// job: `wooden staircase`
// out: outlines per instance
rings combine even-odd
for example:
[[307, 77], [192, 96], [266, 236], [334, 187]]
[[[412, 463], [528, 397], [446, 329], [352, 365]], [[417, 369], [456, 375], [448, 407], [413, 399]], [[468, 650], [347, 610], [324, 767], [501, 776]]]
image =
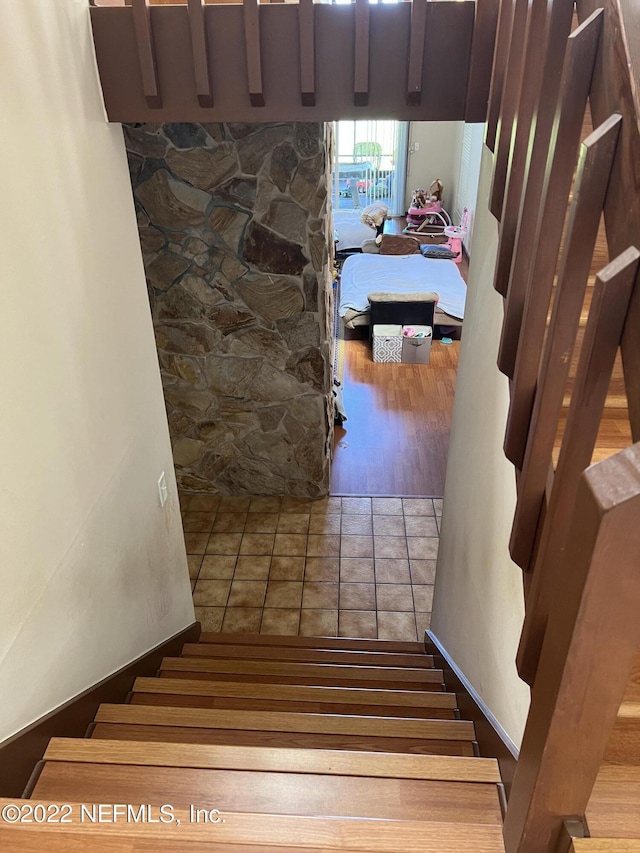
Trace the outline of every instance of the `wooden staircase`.
[[[502, 787], [496, 760], [478, 757], [473, 723], [460, 718], [455, 694], [445, 692], [442, 673], [420, 643], [320, 638], [203, 634], [199, 643], [185, 645], [181, 657], [164, 659], [156, 678], [138, 678], [125, 705], [101, 705], [84, 739], [52, 738], [25, 799], [15, 803], [31, 823], [0, 822], [0, 850], [98, 853], [169, 852], [292, 850], [412, 851], [423, 853], [502, 853]], [[49, 804], [67, 804], [68, 822]], [[142, 804], [148, 821], [131, 822]], [[131, 804], [130, 820], [123, 805], [114, 817], [113, 804]], [[101, 822], [94, 804], [104, 804]], [[192, 808], [201, 810], [196, 822]]]

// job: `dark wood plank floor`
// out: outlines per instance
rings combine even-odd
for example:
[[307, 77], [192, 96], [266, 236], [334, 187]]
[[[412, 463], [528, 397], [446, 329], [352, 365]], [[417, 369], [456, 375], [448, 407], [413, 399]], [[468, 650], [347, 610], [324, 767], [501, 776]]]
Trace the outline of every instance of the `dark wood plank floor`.
[[348, 419], [342, 428], [336, 426], [332, 470], [331, 493], [337, 495], [443, 496], [450, 426], [460, 342], [456, 341], [447, 346], [438, 341], [433, 341], [430, 365], [387, 364], [373, 363], [368, 340], [352, 340], [345, 341], [345, 359], [343, 400]]

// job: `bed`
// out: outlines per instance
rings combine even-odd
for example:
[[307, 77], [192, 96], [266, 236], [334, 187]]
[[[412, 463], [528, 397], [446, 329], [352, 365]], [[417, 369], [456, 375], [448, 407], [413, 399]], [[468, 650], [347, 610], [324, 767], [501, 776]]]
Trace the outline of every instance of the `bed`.
[[342, 269], [338, 312], [348, 328], [369, 324], [370, 307], [368, 295], [373, 292], [384, 292], [390, 294], [418, 294], [434, 290], [439, 296], [434, 318], [434, 325], [458, 327], [463, 324], [466, 295], [466, 285], [460, 274], [457, 264], [449, 260], [426, 258], [419, 254], [403, 255], [358, 254], [347, 258]]
[[336, 235], [336, 251], [340, 252], [348, 250], [360, 249], [364, 241], [375, 238], [376, 233], [374, 229], [361, 222], [362, 209], [353, 209], [351, 210], [338, 210], [333, 213], [334, 228]]

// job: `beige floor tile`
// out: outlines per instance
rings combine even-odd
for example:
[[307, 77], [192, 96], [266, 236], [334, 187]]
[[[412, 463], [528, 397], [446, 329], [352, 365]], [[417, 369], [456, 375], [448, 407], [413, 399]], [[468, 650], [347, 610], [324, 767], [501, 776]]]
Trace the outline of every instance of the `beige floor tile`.
[[243, 512], [218, 512], [213, 523], [213, 532], [243, 532], [244, 530], [247, 517], [247, 513]]
[[183, 517], [183, 530], [186, 532], [210, 532], [212, 527], [215, 516], [215, 513], [197, 512], [186, 512]]
[[308, 531], [310, 518], [309, 514], [293, 513], [284, 513], [279, 516], [277, 529], [277, 533], [282, 534], [306, 534]]
[[326, 535], [322, 534], [309, 534], [306, 552], [308, 556], [331, 556], [338, 557], [340, 554], [340, 536], [331, 534]]
[[300, 617], [299, 634], [303, 636], [321, 637], [326, 636], [330, 637], [337, 636], [338, 630], [338, 610], [308, 610], [302, 609]]
[[413, 593], [415, 610], [423, 612], [432, 611], [434, 589], [434, 585], [413, 585]]
[[250, 513], [279, 513], [282, 499], [279, 497], [265, 496], [263, 497], [252, 497], [250, 501], [249, 510]]
[[384, 583], [376, 585], [376, 599], [377, 609], [381, 611], [414, 611], [414, 605], [411, 584], [394, 584]]
[[375, 593], [375, 585], [363, 583], [340, 583], [340, 595], [339, 606], [340, 610], [376, 610]]
[[313, 501], [310, 506], [310, 510], [312, 514], [340, 514], [343, 500], [339, 497], [332, 497], [330, 496]]
[[188, 555], [187, 558], [190, 579], [196, 579], [200, 571], [203, 558], [204, 557], [200, 554], [196, 555]]
[[260, 556], [253, 555], [249, 556], [238, 556], [234, 576], [234, 580], [265, 580], [269, 577], [271, 558], [270, 556]]
[[265, 607], [263, 612], [262, 621], [260, 629], [260, 634], [289, 635], [297, 635], [299, 626], [300, 617], [300, 613], [299, 609], [281, 609]]
[[275, 533], [280, 515], [275, 512], [250, 512], [247, 516], [247, 520], [244, 529], [244, 533]]
[[230, 579], [233, 577], [237, 559], [235, 555], [228, 556], [220, 555], [205, 555], [203, 559], [200, 574], [200, 579]]
[[206, 550], [206, 554], [237, 555], [239, 551], [241, 539], [243, 534], [239, 533], [216, 533], [210, 535]]
[[204, 554], [206, 549], [209, 538], [209, 534], [200, 532], [185, 532], [184, 536], [186, 549], [187, 554]]
[[373, 557], [373, 536], [343, 535], [340, 541], [340, 557], [364, 558]]
[[302, 604], [302, 609], [333, 610], [337, 610], [338, 606], [338, 583], [310, 582], [305, 582], [303, 591]]
[[427, 498], [423, 499], [409, 498], [402, 499], [405, 516], [413, 515], [434, 516], [435, 513], [433, 501]]
[[438, 529], [435, 517], [421, 516], [409, 516], [405, 517], [406, 536], [412, 536], [433, 537], [438, 535]]
[[431, 559], [437, 559], [439, 538], [435, 537], [409, 537], [407, 541], [410, 559], [420, 559], [424, 560]]
[[217, 511], [221, 499], [219, 496], [201, 495], [191, 495], [188, 500], [187, 508], [189, 512], [194, 511], [213, 512]]
[[340, 610], [339, 615], [339, 636], [344, 637], [377, 639], [377, 632], [376, 611], [346, 611]]
[[265, 603], [265, 607], [272, 608], [295, 608], [299, 610], [301, 605], [303, 584], [300, 582], [289, 581], [269, 580], [267, 587]]
[[281, 512], [286, 513], [294, 512], [293, 513], [309, 514], [315, 501], [311, 499], [290, 496], [282, 497]]
[[435, 583], [436, 574], [437, 560], [433, 559], [427, 560], [417, 559], [412, 559], [410, 562], [411, 579], [414, 584], [431, 584]]
[[403, 537], [374, 536], [374, 552], [376, 559], [387, 558], [407, 558], [407, 546], [406, 539]]
[[341, 558], [340, 563], [340, 579], [342, 582], [365, 583], [373, 583], [375, 579], [374, 576], [374, 561], [370, 558]]
[[307, 536], [300, 534], [276, 534], [273, 549], [273, 554], [279, 556], [304, 556], [306, 552], [307, 540]]
[[269, 572], [269, 580], [277, 580], [302, 581], [304, 575], [305, 559], [303, 556], [294, 556], [290, 557], [284, 556], [273, 556], [271, 559], [271, 564]]
[[204, 632], [219, 632], [221, 629], [225, 612], [225, 607], [195, 607], [195, 619], [201, 623], [201, 630]]
[[372, 503], [373, 515], [403, 515], [403, 510], [402, 499], [398, 498], [373, 498]]
[[339, 578], [339, 559], [336, 557], [306, 557], [304, 578], [305, 582], [309, 581], [338, 582]]
[[343, 535], [372, 535], [373, 530], [372, 523], [372, 516], [369, 514], [343, 514], [341, 531]]
[[273, 550], [274, 540], [274, 534], [246, 533], [242, 535], [242, 540], [239, 553], [242, 555], [271, 555]]
[[310, 516], [309, 533], [314, 534], [339, 534], [341, 529], [341, 516], [336, 514], [313, 514]]
[[417, 639], [415, 615], [413, 611], [409, 612], [394, 612], [378, 611], [377, 615], [378, 623], [378, 638], [383, 639], [406, 641], [414, 641]]
[[372, 505], [371, 498], [363, 497], [342, 497], [342, 514], [371, 514], [372, 510]]
[[227, 607], [225, 613], [222, 628], [222, 632], [239, 633], [259, 633], [262, 615], [262, 608], [238, 607]]
[[250, 505], [251, 499], [250, 497], [221, 496], [218, 512], [244, 512], [248, 511]]
[[195, 590], [193, 596], [194, 606], [218, 606], [222, 607], [226, 606], [229, 595], [230, 584], [230, 580], [199, 580], [196, 584]]
[[429, 630], [431, 622], [431, 612], [415, 612], [418, 636], [418, 640], [422, 640], [425, 631]]
[[231, 586], [228, 603], [228, 608], [240, 608], [263, 607], [266, 588], [266, 581], [234, 580]]
[[390, 558], [388, 559], [375, 559], [375, 578], [377, 583], [382, 584], [390, 583], [394, 584], [411, 582], [408, 559]]
[[433, 502], [436, 516], [440, 516], [442, 515], [443, 507], [443, 499], [434, 499]]
[[405, 536], [405, 530], [404, 519], [402, 515], [377, 515], [373, 514], [373, 525], [374, 535], [379, 536]]

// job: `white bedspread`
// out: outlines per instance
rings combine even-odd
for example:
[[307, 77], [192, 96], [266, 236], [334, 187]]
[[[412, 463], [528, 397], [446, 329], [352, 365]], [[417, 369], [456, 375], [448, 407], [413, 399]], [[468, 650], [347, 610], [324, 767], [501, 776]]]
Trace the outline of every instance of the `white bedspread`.
[[337, 233], [338, 239], [336, 243], [336, 250], [341, 251], [349, 249], [357, 249], [361, 248], [363, 241], [375, 238], [376, 233], [375, 230], [361, 222], [362, 209], [356, 209], [354, 210], [338, 210], [333, 212], [334, 228]]
[[369, 308], [368, 294], [374, 292], [409, 293], [435, 290], [439, 295], [438, 308], [455, 318], [462, 320], [464, 316], [466, 285], [459, 272], [457, 265], [452, 260], [430, 259], [418, 254], [405, 256], [370, 254], [349, 256], [343, 265], [340, 283], [339, 315], [343, 317], [348, 309], [363, 311]]

